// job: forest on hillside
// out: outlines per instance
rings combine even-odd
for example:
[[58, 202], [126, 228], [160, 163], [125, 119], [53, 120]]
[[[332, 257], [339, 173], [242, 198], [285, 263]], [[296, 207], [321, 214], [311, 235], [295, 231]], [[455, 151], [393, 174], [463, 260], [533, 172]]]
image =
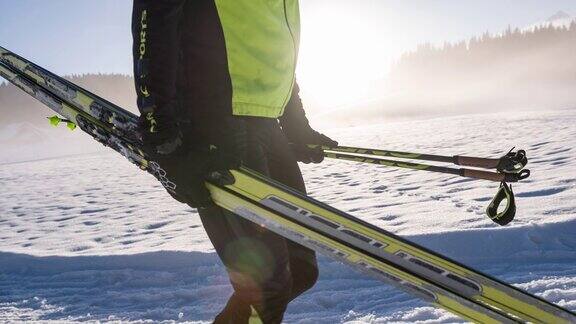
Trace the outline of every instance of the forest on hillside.
[[389, 82], [392, 92], [404, 97], [417, 97], [419, 106], [428, 103], [441, 105], [442, 101], [447, 109], [459, 109], [450, 105], [456, 105], [498, 103], [535, 108], [530, 105], [548, 108], [565, 108], [576, 107], [576, 20], [567, 26], [557, 27], [546, 25], [523, 30], [510, 28], [500, 35], [487, 34], [453, 44], [447, 43], [440, 47], [424, 44], [414, 51], [403, 55], [391, 70]]

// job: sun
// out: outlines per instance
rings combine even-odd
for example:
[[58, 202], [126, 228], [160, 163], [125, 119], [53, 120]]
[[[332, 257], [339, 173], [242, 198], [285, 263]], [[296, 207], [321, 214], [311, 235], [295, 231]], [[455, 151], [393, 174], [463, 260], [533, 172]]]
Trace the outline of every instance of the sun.
[[346, 6], [336, 6], [316, 10], [312, 8], [302, 14], [302, 29], [300, 53], [297, 71], [297, 75], [302, 92], [303, 99], [311, 103], [315, 109], [328, 109], [351, 105], [360, 101], [365, 101], [372, 94], [375, 83], [381, 82], [386, 76], [389, 66], [396, 51], [392, 48], [390, 43], [376, 41], [375, 33], [382, 33], [382, 25], [374, 26], [374, 22], [370, 19], [365, 19], [363, 15], [351, 13]]

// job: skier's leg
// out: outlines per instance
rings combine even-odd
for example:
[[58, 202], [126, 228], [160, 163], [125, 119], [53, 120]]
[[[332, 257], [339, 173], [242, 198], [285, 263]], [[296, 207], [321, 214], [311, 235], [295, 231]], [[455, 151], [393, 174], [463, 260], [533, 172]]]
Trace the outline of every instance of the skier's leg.
[[[226, 266], [235, 291], [224, 310], [217, 318], [217, 323], [227, 323], [231, 320], [235, 323], [240, 323], [254, 310], [264, 323], [280, 323], [288, 303], [291, 299], [292, 281], [292, 276], [290, 272], [288, 243], [286, 239], [266, 229], [218, 207], [201, 210], [200, 215], [205, 228], [217, 252]], [[246, 152], [243, 160], [247, 166], [264, 174], [269, 174], [267, 157], [271, 138], [270, 125], [274, 125], [274, 120], [254, 118], [245, 118], [247, 131]]]
[[[306, 189], [298, 163], [289, 148], [287, 139], [277, 124], [273, 129], [271, 138], [272, 138], [270, 149], [268, 153], [268, 162], [271, 177], [286, 185], [303, 193], [306, 193]], [[292, 300], [310, 288], [316, 283], [318, 276], [318, 269], [316, 256], [314, 251], [292, 241], [288, 241], [289, 261], [293, 285], [290, 300]]]
[[240, 217], [218, 207], [212, 207], [199, 212], [206, 231], [223, 263], [225, 264], [235, 291], [225, 308], [217, 318], [216, 323], [246, 323], [252, 311], [251, 306], [255, 309], [263, 323], [280, 323], [291, 295], [292, 277], [289, 268], [289, 255], [285, 239]]
[[291, 292], [290, 301], [294, 300], [297, 297], [314, 286], [318, 278], [319, 272], [315, 252], [297, 243], [288, 240], [288, 245], [290, 268], [293, 283]]
[[223, 311], [219, 314], [215, 321], [217, 323], [247, 323], [254, 307], [263, 323], [280, 323], [289, 300], [289, 294], [291, 287], [291, 278], [288, 268], [288, 254], [284, 239], [264, 229], [256, 231], [259, 227], [217, 206], [200, 211], [201, 220], [207, 233], [217, 252], [227, 269], [234, 292]]

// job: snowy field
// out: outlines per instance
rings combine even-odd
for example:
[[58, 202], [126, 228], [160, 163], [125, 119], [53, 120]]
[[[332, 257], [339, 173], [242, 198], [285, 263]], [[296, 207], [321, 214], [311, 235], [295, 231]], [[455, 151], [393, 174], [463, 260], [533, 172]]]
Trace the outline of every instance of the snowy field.
[[[226, 274], [203, 230], [195, 211], [170, 199], [157, 182], [114, 153], [100, 152], [25, 162], [0, 164], [0, 322], [41, 320], [68, 321], [178, 322], [208, 323], [224, 304], [231, 292]], [[415, 172], [337, 161], [303, 167], [310, 193], [314, 197], [392, 232], [396, 233], [574, 311], [576, 304], [576, 109], [567, 111], [477, 115], [415, 121], [392, 122], [370, 127], [326, 130], [342, 144], [442, 154], [462, 154], [498, 157], [514, 146], [527, 150], [533, 175], [530, 179], [514, 186], [518, 207], [516, 220], [507, 227], [500, 227], [486, 218], [484, 210], [499, 184], [424, 172]], [[424, 304], [400, 291], [366, 277], [326, 258], [320, 258], [321, 275], [317, 285], [290, 305], [285, 318], [286, 323], [374, 323], [405, 322], [438, 323], [459, 322], [458, 318]], [[24, 159], [30, 159], [30, 147], [42, 147], [42, 135], [21, 149]], [[96, 144], [82, 144], [94, 146], [83, 150], [101, 150]]]

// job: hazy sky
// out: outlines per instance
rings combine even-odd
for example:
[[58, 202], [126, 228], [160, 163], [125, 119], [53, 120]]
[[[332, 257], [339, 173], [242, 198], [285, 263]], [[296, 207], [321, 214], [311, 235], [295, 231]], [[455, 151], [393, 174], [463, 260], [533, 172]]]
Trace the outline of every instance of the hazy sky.
[[[499, 32], [509, 25], [522, 27], [545, 20], [560, 9], [576, 17], [576, 1], [572, 0], [398, 0], [301, 0], [303, 32], [299, 71], [299, 78], [306, 97], [316, 105], [342, 105], [361, 97], [365, 88], [373, 81], [384, 77], [391, 61], [404, 51], [412, 49], [419, 43], [430, 41], [435, 42], [454, 41], [481, 34], [486, 31]], [[131, 46], [130, 23], [132, 0], [0, 0], [0, 45], [12, 50], [59, 74], [98, 72], [114, 72], [131, 74]]]

